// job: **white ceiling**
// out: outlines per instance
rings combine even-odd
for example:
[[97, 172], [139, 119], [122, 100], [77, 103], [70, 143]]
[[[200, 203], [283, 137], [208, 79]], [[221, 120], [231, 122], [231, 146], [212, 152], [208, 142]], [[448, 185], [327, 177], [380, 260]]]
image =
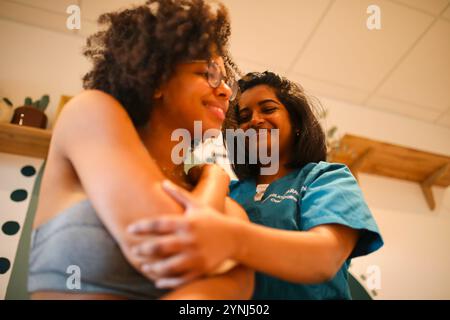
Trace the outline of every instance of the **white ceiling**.
[[[234, 57], [244, 71], [262, 71], [268, 69], [281, 73], [300, 83], [312, 94], [338, 99], [362, 106], [394, 113], [450, 128], [450, 0], [222, 0], [230, 10], [233, 33], [231, 47]], [[139, 1], [121, 0], [0, 0], [0, 17], [49, 29], [84, 37], [96, 30], [95, 20], [100, 13], [113, 10]], [[81, 7], [82, 29], [76, 33], [65, 29], [66, 8], [75, 2]], [[366, 26], [367, 6], [376, 4], [381, 8], [381, 30], [368, 30]]]

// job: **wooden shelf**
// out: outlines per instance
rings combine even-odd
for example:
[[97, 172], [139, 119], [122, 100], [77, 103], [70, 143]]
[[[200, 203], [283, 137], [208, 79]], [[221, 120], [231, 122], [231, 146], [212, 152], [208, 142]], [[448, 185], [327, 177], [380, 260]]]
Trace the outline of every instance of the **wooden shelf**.
[[[400, 179], [419, 183], [430, 208], [434, 210], [435, 206], [431, 186], [449, 187], [450, 183], [450, 157], [422, 151], [351, 135], [345, 135], [341, 141], [342, 150], [332, 155], [331, 161], [343, 163], [349, 166], [355, 176], [360, 172]], [[0, 123], [0, 152], [40, 158], [46, 158], [51, 138], [52, 131], [10, 124]]]
[[352, 135], [345, 135], [341, 141], [341, 151], [334, 154], [331, 158], [333, 162], [339, 162], [347, 164], [355, 176], [360, 172], [372, 174], [416, 182], [420, 184], [430, 208], [434, 210], [435, 204], [431, 190], [432, 186], [448, 187], [450, 184], [450, 157], [442, 155], [426, 152], [391, 144], [368, 139]]
[[47, 130], [24, 126], [15, 125], [15, 124], [0, 123], [0, 152], [8, 153], [45, 159], [47, 155], [51, 137], [51, 131]]

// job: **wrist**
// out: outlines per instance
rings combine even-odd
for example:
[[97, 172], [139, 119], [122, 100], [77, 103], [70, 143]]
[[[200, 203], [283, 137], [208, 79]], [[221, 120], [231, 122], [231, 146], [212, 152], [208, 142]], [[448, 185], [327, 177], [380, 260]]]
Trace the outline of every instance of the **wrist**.
[[211, 176], [215, 178], [219, 177], [222, 179], [227, 180], [228, 184], [230, 182], [230, 178], [226, 171], [223, 168], [216, 164], [206, 164], [204, 168], [204, 173], [207, 177], [211, 177]]
[[232, 244], [232, 250], [230, 258], [241, 263], [243, 262], [243, 257], [247, 256], [246, 255], [247, 249], [247, 244], [245, 240], [246, 239], [245, 235], [248, 223], [241, 220], [228, 218], [228, 227], [230, 231], [231, 238]]

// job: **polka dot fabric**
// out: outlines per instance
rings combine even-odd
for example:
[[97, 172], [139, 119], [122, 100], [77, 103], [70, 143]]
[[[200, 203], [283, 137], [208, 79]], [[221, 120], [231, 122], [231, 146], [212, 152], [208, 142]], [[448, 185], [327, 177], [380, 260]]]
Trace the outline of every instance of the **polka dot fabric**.
[[0, 300], [4, 299], [14, 264], [14, 260], [21, 235], [22, 228], [26, 217], [34, 184], [36, 180], [37, 175], [43, 163], [43, 159], [32, 158], [3, 153], [0, 153], [0, 252]]

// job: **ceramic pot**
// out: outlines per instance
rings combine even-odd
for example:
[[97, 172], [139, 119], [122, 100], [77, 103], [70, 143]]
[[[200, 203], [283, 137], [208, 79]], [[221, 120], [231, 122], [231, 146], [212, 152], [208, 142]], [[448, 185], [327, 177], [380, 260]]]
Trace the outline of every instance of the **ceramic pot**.
[[32, 106], [23, 106], [15, 109], [13, 117], [11, 121], [12, 124], [16, 124], [18, 125], [36, 127], [45, 129], [47, 125], [47, 117], [45, 113]]

